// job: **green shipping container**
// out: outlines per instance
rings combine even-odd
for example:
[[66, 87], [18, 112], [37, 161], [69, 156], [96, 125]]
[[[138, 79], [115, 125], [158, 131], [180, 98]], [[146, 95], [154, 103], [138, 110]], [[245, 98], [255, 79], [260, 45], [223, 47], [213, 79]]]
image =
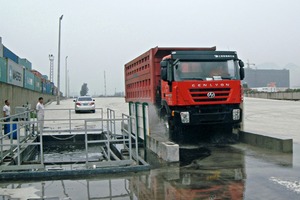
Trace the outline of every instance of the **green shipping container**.
[[7, 68], [6, 61], [5, 59], [0, 57], [0, 82], [5, 82], [6, 84], [7, 80]]
[[27, 70], [25, 70], [24, 77], [24, 87], [28, 89], [35, 90], [35, 76], [34, 74]]
[[32, 63], [25, 58], [19, 58], [19, 64], [23, 66], [28, 70], [32, 70]]
[[34, 83], [35, 81], [34, 86], [35, 84], [34, 90], [38, 92], [42, 92], [42, 83], [40, 78], [36, 76], [34, 76], [34, 81], [35, 79]]

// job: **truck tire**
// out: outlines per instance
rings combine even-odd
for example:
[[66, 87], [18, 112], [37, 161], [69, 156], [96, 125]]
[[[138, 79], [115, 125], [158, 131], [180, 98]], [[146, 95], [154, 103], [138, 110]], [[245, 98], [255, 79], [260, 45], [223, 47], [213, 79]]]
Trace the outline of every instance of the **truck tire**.
[[239, 127], [235, 127], [237, 128], [233, 127], [232, 130], [232, 137], [235, 143], [237, 143], [239, 140], [239, 134], [241, 130], [241, 128]]
[[211, 142], [217, 144], [234, 144], [238, 142], [238, 133], [235, 133], [234, 130], [235, 130], [233, 126], [234, 125], [224, 125], [215, 130], [216, 131], [211, 139]]
[[172, 119], [167, 115], [164, 115], [163, 120], [166, 128], [166, 132], [168, 135], [169, 140], [172, 140], [174, 142], [178, 142], [183, 141], [183, 127], [180, 125], [176, 125]]
[[173, 130], [170, 130], [171, 141], [172, 140], [174, 142], [179, 143], [183, 142], [184, 137], [183, 136], [183, 127], [180, 125], [176, 125], [176, 124], [173, 126]]
[[166, 115], [164, 115], [163, 120], [164, 125], [165, 127], [165, 131], [168, 136], [169, 139], [172, 139], [172, 134], [174, 130], [174, 126], [171, 120], [168, 119], [170, 118]]

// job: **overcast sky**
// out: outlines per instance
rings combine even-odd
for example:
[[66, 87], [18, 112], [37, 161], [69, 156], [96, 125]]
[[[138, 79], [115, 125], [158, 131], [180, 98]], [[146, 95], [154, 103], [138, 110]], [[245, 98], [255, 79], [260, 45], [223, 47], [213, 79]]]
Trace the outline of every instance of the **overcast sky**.
[[241, 59], [257, 64], [271, 62], [283, 67], [290, 62], [300, 66], [300, 0], [175, 0], [24, 0], [1, 0], [0, 18], [0, 36], [4, 45], [21, 57], [25, 57], [33, 63], [33, 68], [49, 76], [49, 54], [55, 54], [55, 85], [57, 78], [58, 24], [59, 18], [63, 13], [62, 28], [61, 65], [62, 76], [61, 89], [64, 93], [65, 84], [64, 73], [65, 59], [67, 55], [71, 78], [71, 93], [79, 93], [82, 83], [87, 82], [91, 95], [104, 93], [103, 71], [106, 70], [107, 82], [107, 93], [112, 95], [115, 91], [124, 91], [123, 65], [150, 48], [157, 46], [191, 46], [196, 47], [209, 46], [217, 46], [217, 50], [236, 50]]

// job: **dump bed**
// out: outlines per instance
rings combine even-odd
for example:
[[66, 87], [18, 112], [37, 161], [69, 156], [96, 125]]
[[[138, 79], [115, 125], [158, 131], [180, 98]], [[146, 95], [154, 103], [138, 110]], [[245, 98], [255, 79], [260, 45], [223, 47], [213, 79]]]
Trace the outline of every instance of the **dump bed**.
[[160, 83], [160, 62], [162, 59], [164, 57], [171, 54], [172, 51], [215, 51], [216, 47], [207, 48], [185, 47], [156, 47], [149, 50], [126, 64], [125, 64], [124, 68], [125, 84], [125, 88], [126, 102], [142, 102], [155, 103], [157, 88]]

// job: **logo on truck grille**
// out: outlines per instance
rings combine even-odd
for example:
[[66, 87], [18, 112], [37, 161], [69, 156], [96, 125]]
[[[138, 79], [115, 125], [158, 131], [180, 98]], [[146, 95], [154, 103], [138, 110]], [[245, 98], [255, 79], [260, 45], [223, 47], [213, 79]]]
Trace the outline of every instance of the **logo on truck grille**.
[[213, 92], [208, 92], [207, 95], [208, 98], [215, 98], [215, 93]]

